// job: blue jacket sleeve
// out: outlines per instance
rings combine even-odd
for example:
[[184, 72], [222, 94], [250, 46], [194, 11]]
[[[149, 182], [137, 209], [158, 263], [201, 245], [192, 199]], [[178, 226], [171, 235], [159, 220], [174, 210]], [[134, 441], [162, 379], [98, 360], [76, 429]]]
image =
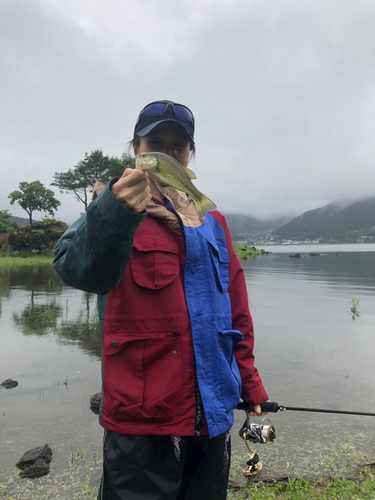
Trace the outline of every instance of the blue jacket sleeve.
[[122, 279], [125, 268], [129, 260], [133, 243], [134, 233], [147, 214], [146, 210], [141, 214], [137, 214], [130, 211], [117, 201], [112, 194], [110, 188], [117, 179], [112, 179], [99, 196], [91, 202], [86, 213], [67, 230], [57, 243], [54, 249], [55, 258], [53, 264], [56, 271], [65, 283], [76, 288], [96, 294], [105, 294], [118, 285]]

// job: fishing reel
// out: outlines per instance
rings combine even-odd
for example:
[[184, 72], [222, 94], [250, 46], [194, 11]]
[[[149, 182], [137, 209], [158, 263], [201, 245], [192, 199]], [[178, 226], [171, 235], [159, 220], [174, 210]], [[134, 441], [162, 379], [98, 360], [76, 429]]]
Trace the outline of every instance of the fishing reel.
[[[264, 418], [260, 424], [254, 423], [250, 423], [248, 415], [244, 423], [239, 432], [239, 436], [246, 441], [250, 441], [254, 443], [260, 443], [264, 444], [268, 442], [274, 442], [276, 439], [276, 431], [274, 426], [273, 426], [268, 418]], [[263, 423], [268, 420], [268, 424]]]
[[260, 472], [262, 468], [262, 464], [259, 460], [259, 455], [256, 451], [252, 450], [248, 444], [248, 442], [264, 444], [268, 442], [274, 442], [276, 439], [276, 432], [275, 428], [267, 417], [263, 418], [260, 424], [256, 423], [250, 423], [250, 416], [249, 412], [245, 412], [247, 417], [239, 432], [239, 436], [244, 440], [247, 447], [251, 453], [248, 461], [246, 462], [247, 466], [242, 472], [246, 476], [248, 481], [253, 480]]

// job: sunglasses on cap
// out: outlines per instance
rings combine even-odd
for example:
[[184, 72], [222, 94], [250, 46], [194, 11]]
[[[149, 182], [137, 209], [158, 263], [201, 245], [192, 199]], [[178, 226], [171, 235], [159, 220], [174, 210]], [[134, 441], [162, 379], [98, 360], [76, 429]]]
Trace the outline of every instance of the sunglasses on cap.
[[193, 123], [194, 125], [194, 117], [191, 111], [185, 106], [180, 104], [176, 104], [172, 102], [163, 102], [159, 101], [148, 104], [141, 112], [140, 115], [144, 114], [147, 117], [161, 117], [165, 115], [169, 107], [173, 109], [175, 116], [181, 120]]
[[135, 127], [134, 133], [135, 135], [144, 136], [148, 134], [155, 126], [165, 121], [170, 121], [179, 123], [186, 131], [193, 142], [194, 142], [194, 117], [192, 112], [184, 105], [165, 100], [152, 102], [143, 108], [138, 117]]

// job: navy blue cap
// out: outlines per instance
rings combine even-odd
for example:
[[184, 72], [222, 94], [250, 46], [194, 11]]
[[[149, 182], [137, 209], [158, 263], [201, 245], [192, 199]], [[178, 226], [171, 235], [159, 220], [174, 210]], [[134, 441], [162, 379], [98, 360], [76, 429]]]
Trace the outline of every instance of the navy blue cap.
[[184, 128], [192, 142], [194, 143], [194, 117], [191, 111], [186, 106], [167, 100], [162, 100], [158, 101], [154, 101], [143, 108], [138, 117], [134, 131], [134, 136], [143, 137], [147, 135], [158, 125], [164, 122], [175, 122]]

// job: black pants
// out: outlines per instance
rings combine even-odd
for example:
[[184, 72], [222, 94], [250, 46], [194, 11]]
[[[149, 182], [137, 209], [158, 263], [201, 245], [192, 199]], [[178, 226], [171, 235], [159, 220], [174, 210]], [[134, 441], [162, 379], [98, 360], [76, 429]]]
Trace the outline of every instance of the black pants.
[[103, 461], [103, 476], [97, 500], [226, 500], [230, 460], [230, 435], [225, 433], [210, 440], [208, 436], [194, 437], [183, 437], [175, 444], [170, 436], [129, 436], [106, 431], [104, 438]]

